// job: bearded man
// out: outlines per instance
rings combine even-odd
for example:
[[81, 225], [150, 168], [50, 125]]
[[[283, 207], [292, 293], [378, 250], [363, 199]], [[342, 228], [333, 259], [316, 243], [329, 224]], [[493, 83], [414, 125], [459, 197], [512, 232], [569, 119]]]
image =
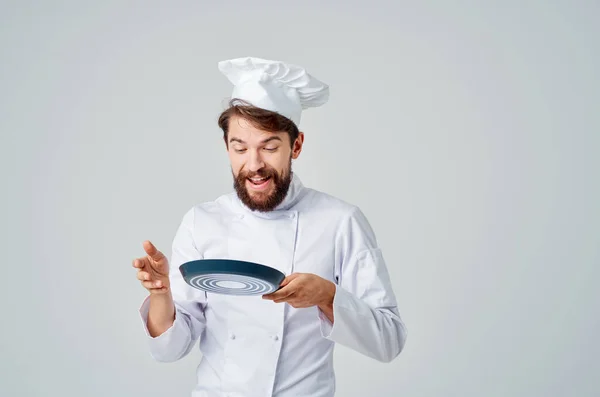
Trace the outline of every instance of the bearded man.
[[[139, 311], [151, 354], [159, 362], [173, 362], [186, 356], [197, 342], [202, 355], [197, 371], [197, 383], [191, 396], [227, 396], [334, 397], [336, 382], [333, 363], [334, 345], [339, 344], [382, 362], [390, 362], [398, 356], [405, 345], [406, 327], [401, 319], [383, 255], [369, 222], [358, 207], [328, 194], [305, 186], [292, 170], [292, 162], [301, 155], [305, 133], [299, 130], [301, 111], [323, 105], [329, 99], [329, 87], [296, 65], [256, 58], [238, 58], [219, 63], [219, 69], [235, 87], [228, 106], [218, 119], [233, 176], [233, 191], [214, 200], [195, 205], [184, 216], [174, 238], [170, 261], [149, 240], [143, 243], [146, 255], [133, 261], [137, 277], [149, 292]], [[179, 268], [182, 264], [201, 259], [230, 259], [265, 264], [287, 275], [276, 291], [257, 296], [239, 296], [203, 291], [186, 283]]]

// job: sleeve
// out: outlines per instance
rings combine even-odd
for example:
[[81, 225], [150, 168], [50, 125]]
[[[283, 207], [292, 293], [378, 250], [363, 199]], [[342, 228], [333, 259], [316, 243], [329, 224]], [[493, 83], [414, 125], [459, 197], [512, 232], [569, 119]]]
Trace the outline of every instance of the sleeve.
[[206, 306], [206, 294], [187, 285], [179, 270], [179, 266], [188, 261], [201, 259], [201, 255], [196, 248], [193, 237], [194, 221], [194, 209], [190, 209], [184, 216], [177, 231], [172, 244], [172, 253], [170, 263], [170, 280], [171, 290], [175, 306], [175, 320], [172, 326], [159, 336], [153, 337], [148, 333], [147, 322], [149, 307], [149, 295], [143, 302], [139, 310], [151, 356], [159, 362], [174, 362], [186, 356], [200, 337], [206, 325], [204, 310]]
[[375, 235], [368, 221], [360, 209], [355, 207], [340, 232], [336, 245], [336, 290], [333, 302], [333, 324], [319, 309], [319, 314], [322, 336], [381, 362], [390, 362], [398, 356], [404, 347], [407, 335], [406, 327], [399, 314], [395, 296], [381, 249], [378, 247]]

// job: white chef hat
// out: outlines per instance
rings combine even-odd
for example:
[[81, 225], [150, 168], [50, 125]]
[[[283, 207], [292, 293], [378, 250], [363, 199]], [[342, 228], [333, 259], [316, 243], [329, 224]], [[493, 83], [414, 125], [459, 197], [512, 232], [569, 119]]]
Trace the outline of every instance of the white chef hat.
[[301, 118], [302, 111], [307, 108], [321, 106], [329, 100], [329, 86], [308, 74], [305, 69], [299, 66], [278, 61], [274, 61], [253, 57], [240, 58], [222, 61], [218, 63], [219, 70], [225, 75], [234, 86], [231, 98], [244, 100], [257, 107], [276, 112], [290, 119], [298, 126]]

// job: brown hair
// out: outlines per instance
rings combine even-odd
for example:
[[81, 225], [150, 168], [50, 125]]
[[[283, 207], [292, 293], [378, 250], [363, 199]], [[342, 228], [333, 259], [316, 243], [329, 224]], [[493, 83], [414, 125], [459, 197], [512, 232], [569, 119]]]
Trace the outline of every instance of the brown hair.
[[290, 119], [275, 112], [256, 107], [245, 101], [235, 98], [229, 101], [229, 106], [226, 110], [222, 112], [218, 119], [218, 124], [223, 132], [223, 138], [227, 144], [228, 133], [229, 129], [229, 121], [232, 116], [237, 116], [246, 120], [256, 128], [266, 131], [273, 132], [287, 132], [290, 138], [290, 144], [292, 146], [299, 134], [299, 130], [295, 123]]

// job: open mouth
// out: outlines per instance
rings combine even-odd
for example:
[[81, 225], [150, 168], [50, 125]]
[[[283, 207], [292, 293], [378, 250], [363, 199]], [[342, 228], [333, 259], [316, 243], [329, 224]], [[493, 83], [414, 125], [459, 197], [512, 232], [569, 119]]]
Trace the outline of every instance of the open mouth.
[[251, 185], [254, 187], [258, 188], [266, 186], [266, 185], [271, 178], [272, 177], [253, 177], [251, 178], [247, 178]]

